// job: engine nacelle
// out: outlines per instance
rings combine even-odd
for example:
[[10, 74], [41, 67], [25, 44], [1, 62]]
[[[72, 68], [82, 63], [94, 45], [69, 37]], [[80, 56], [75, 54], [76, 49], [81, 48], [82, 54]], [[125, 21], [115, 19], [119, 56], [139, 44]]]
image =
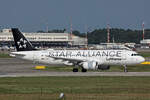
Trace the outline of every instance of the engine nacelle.
[[103, 70], [109, 70], [110, 68], [110, 66], [108, 65], [98, 65], [98, 69]]
[[67, 61], [62, 62], [66, 65], [71, 66], [74, 64], [72, 63], [71, 63], [68, 61]]
[[82, 65], [84, 69], [90, 69], [95, 70], [99, 67], [98, 66], [97, 67], [98, 63], [94, 61], [91, 61], [87, 62], [83, 62], [83, 63]]

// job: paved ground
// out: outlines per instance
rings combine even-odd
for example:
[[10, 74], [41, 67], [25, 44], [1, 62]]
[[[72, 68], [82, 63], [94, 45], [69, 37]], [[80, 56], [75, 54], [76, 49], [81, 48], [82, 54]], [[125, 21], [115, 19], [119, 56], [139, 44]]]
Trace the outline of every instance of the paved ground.
[[130, 72], [126, 73], [122, 72], [90, 72], [84, 73], [80, 72], [76, 73], [70, 72], [38, 72], [34, 73], [12, 73], [0, 75], [0, 77], [31, 77], [46, 76], [150, 76], [150, 72]]
[[71, 72], [51, 72], [39, 70], [35, 70], [34, 68], [36, 65], [31, 62], [18, 59], [14, 58], [0, 58], [0, 77], [19, 77], [28, 76], [26, 77], [35, 76], [150, 76], [150, 72], [130, 72], [126, 73], [122, 72], [88, 72], [84, 73], [80, 72], [75, 73]]

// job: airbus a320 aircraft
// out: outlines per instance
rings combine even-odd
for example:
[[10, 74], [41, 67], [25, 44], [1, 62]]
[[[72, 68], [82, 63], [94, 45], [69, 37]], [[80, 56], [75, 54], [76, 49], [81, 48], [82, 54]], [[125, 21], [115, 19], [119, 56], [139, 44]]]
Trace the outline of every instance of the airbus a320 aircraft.
[[123, 50], [39, 50], [39, 51], [35, 49], [34, 48], [32, 45], [17, 28], [12, 28], [12, 31], [14, 39], [17, 52], [11, 52], [10, 56], [16, 57], [21, 59], [28, 60], [41, 63], [50, 64], [61, 64], [70, 65], [74, 65], [73, 72], [78, 72], [78, 68], [80, 67], [82, 68], [82, 72], [86, 72], [89, 69], [96, 70], [100, 69], [102, 70], [106, 70], [110, 68], [110, 65], [119, 65], [124, 66], [124, 72], [127, 72], [127, 65], [129, 65], [140, 64], [140, 63], [145, 61], [145, 59], [137, 53], [135, 51]]

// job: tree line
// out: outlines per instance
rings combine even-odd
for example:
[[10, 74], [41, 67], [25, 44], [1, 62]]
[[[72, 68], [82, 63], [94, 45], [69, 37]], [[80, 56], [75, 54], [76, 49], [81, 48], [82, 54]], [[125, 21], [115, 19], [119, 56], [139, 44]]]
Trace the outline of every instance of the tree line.
[[[110, 42], [114, 42], [113, 41], [117, 43], [125, 43], [129, 42], [140, 43], [140, 40], [142, 40], [142, 32], [143, 34], [142, 30], [137, 30], [125, 29], [114, 28], [110, 29]], [[72, 32], [75, 36], [76, 35], [82, 37], [86, 37], [86, 33], [88, 38], [88, 43], [91, 44], [97, 44], [107, 42], [107, 29], [105, 28], [102, 29], [96, 29], [90, 32], [84, 33], [79, 32], [81, 31], [75, 30]], [[66, 32], [66, 29], [60, 30], [56, 29], [54, 30], [50, 30], [47, 32], [52, 33], [62, 33]], [[145, 29], [145, 39], [150, 39], [150, 29]], [[43, 31], [37, 31], [40, 32], [45, 32]]]

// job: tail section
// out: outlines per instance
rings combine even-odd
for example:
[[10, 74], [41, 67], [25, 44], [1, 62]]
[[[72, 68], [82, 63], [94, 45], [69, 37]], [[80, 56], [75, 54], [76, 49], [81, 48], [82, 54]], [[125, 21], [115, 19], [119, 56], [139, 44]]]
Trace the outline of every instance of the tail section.
[[32, 46], [32, 45], [24, 36], [19, 30], [18, 28], [12, 28], [12, 31], [14, 39], [15, 44], [17, 51], [31, 51], [36, 49]]

